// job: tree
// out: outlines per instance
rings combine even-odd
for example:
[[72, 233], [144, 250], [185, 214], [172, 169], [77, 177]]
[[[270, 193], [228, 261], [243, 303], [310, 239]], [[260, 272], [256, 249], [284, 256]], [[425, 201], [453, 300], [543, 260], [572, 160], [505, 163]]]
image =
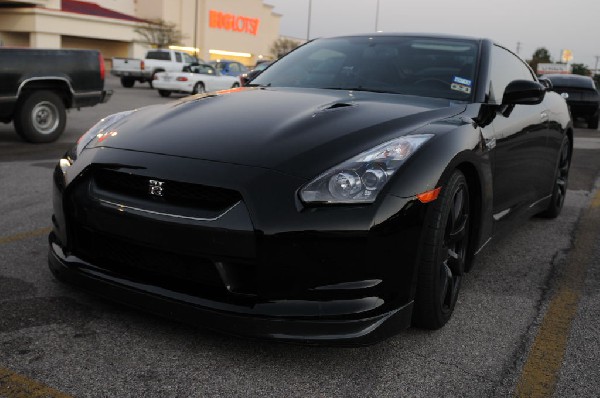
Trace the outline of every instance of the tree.
[[286, 38], [280, 38], [275, 40], [271, 46], [270, 49], [271, 54], [277, 59], [283, 56], [298, 47], [300, 43], [294, 40]]
[[145, 24], [135, 29], [135, 32], [142, 36], [142, 41], [145, 43], [157, 48], [166, 48], [170, 45], [180, 44], [183, 37], [181, 32], [176, 29], [176, 24], [167, 22], [161, 19], [154, 20], [150, 20]]
[[579, 63], [574, 63], [571, 65], [572, 69], [572, 74], [582, 75], [587, 76], [591, 76], [591, 71], [586, 65]]
[[527, 60], [528, 64], [530, 65], [534, 72], [537, 72], [537, 67], [539, 63], [552, 63], [550, 53], [546, 48], [542, 47], [541, 47], [537, 49], [536, 49], [532, 56], [532, 60]]

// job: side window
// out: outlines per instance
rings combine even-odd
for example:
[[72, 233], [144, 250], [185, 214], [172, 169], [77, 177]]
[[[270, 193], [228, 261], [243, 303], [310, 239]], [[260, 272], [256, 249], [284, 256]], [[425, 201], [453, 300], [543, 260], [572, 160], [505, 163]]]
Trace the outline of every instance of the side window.
[[175, 55], [176, 62], [180, 63], [182, 62], [182, 58], [181, 53], [176, 52]]
[[240, 69], [238, 65], [239, 64], [233, 63], [232, 62], [229, 66], [229, 72], [233, 74], [238, 74], [240, 73]]
[[186, 63], [191, 63], [196, 62], [194, 58], [193, 57], [189, 55], [184, 53], [183, 55], [185, 64]]
[[497, 104], [501, 103], [506, 86], [513, 80], [528, 80], [535, 81], [535, 78], [528, 66], [519, 58], [509, 51], [495, 44], [492, 51], [490, 99]]

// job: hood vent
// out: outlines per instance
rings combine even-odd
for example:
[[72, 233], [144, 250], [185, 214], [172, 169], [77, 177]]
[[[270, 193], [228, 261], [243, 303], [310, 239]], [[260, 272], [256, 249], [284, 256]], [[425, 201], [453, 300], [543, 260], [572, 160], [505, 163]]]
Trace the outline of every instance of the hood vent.
[[354, 106], [354, 104], [348, 103], [335, 103], [330, 105], [324, 109], [322, 110], [329, 110], [341, 108], [347, 107]]
[[314, 116], [322, 112], [327, 111], [343, 108], [355, 106], [355, 104], [353, 103], [341, 102], [334, 102], [336, 103], [331, 103], [324, 106], [322, 106], [312, 115]]

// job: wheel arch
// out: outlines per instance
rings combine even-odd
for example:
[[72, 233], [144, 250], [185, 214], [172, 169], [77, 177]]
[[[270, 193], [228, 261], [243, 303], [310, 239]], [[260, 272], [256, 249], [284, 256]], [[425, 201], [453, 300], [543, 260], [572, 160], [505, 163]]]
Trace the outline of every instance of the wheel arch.
[[568, 127], [570, 128], [567, 128], [565, 133], [568, 138], [569, 138], [570, 146], [570, 159], [572, 159], [574, 144], [574, 134], [572, 126]]
[[456, 165], [455, 169], [461, 171], [466, 179], [469, 192], [469, 202], [471, 205], [471, 227], [469, 233], [469, 245], [465, 267], [465, 271], [471, 271], [477, 249], [481, 246], [482, 234], [482, 226], [484, 218], [483, 213], [483, 186], [479, 172], [474, 164], [470, 162], [465, 161]]
[[19, 101], [22, 101], [33, 93], [43, 90], [52, 91], [56, 93], [61, 99], [66, 108], [71, 108], [73, 103], [73, 90], [68, 80], [63, 78], [55, 77], [57, 78], [32, 78], [24, 80], [19, 86], [17, 94]]

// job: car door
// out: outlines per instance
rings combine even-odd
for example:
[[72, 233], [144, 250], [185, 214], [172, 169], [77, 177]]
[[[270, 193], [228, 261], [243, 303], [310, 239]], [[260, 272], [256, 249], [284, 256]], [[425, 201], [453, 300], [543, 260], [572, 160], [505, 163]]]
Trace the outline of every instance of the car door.
[[[527, 209], [546, 194], [549, 181], [553, 176], [548, 172], [547, 167], [550, 154], [548, 148], [548, 110], [544, 102], [537, 105], [525, 105], [503, 106], [492, 124], [497, 139], [495, 143], [495, 161], [493, 170], [494, 194], [493, 215], [499, 227]], [[492, 47], [490, 78], [491, 82], [490, 99], [501, 105], [505, 87], [513, 80], [536, 80], [531, 70], [521, 59], [505, 48], [495, 45]]]
[[199, 70], [198, 81], [202, 81], [204, 85], [207, 92], [222, 90], [222, 83], [220, 83], [220, 79], [218, 75], [219, 75], [215, 68], [209, 65], [200, 65]]

